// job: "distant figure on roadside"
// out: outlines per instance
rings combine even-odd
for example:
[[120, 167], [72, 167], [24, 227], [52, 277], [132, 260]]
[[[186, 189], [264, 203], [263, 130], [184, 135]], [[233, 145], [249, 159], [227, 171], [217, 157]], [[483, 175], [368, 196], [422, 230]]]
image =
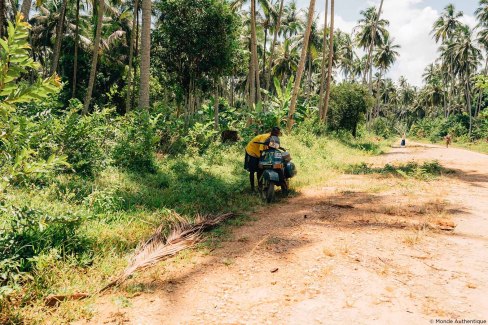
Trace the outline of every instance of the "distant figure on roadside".
[[405, 131], [402, 136], [401, 145], [401, 147], [405, 147], [406, 145], [406, 136]]
[[452, 138], [450, 134], [448, 134], [444, 137], [446, 144], [446, 148], [448, 148], [452, 141]]

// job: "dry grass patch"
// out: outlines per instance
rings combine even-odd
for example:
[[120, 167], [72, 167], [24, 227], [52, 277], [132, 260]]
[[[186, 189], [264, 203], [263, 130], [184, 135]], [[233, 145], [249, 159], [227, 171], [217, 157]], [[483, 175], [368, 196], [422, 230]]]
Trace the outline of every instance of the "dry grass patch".
[[323, 248], [322, 252], [323, 252], [324, 255], [328, 257], [332, 257], [336, 256], [336, 254], [332, 249], [328, 248]]

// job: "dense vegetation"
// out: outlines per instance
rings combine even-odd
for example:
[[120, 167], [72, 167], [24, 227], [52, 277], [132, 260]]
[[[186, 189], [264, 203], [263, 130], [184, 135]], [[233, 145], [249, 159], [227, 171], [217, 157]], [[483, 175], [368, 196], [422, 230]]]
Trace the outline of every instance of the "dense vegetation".
[[[48, 293], [96, 290], [109, 276], [123, 267], [125, 255], [158, 225], [180, 215], [229, 211], [242, 212], [260, 201], [248, 191], [242, 164], [244, 143], [254, 135], [278, 124], [288, 131], [284, 141], [291, 150], [301, 173], [294, 185], [298, 187], [322, 182], [338, 171], [374, 173], [359, 162], [362, 156], [381, 152], [380, 145], [367, 136], [373, 133], [386, 138], [406, 133], [438, 142], [446, 133], [466, 142], [483, 141], [488, 137], [488, 75], [481, 63], [488, 50], [488, 3], [480, 1], [477, 30], [471, 30], [459, 21], [461, 14], [450, 4], [436, 23], [431, 34], [440, 45], [440, 58], [425, 69], [424, 87], [412, 87], [404, 77], [396, 83], [385, 77], [398, 56], [398, 47], [377, 7], [365, 8], [352, 35], [334, 29], [333, 20], [320, 27], [315, 16], [315, 0], [311, 0], [308, 15], [290, 1], [251, 0], [249, 7], [242, 1], [206, 0], [159, 0], [151, 5], [151, 0], [114, 2], [53, 0], [41, 1], [31, 10], [29, 0], [18, 4], [0, 1], [0, 266], [0, 322], [21, 322], [41, 315], [22, 316], [19, 308], [37, 310]], [[236, 143], [223, 143], [219, 135], [226, 130], [238, 130], [241, 139]], [[407, 166], [398, 171], [418, 175], [437, 166]], [[74, 317], [75, 311], [64, 310], [66, 320]], [[334, 0], [329, 13], [334, 18]], [[312, 169], [321, 165], [321, 172]]]

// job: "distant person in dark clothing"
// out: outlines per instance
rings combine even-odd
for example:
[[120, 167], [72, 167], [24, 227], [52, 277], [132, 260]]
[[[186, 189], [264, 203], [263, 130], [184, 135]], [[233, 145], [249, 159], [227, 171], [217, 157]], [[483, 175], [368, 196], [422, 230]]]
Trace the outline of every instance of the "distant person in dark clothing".
[[406, 135], [404, 132], [402, 138], [401, 143], [401, 147], [405, 147], [406, 145]]

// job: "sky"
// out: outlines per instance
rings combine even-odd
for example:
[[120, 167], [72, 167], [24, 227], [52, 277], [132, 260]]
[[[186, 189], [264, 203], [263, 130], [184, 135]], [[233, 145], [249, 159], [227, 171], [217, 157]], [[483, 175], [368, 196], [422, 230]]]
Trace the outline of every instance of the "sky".
[[[400, 56], [395, 64], [386, 75], [396, 81], [401, 75], [405, 76], [410, 83], [417, 86], [422, 85], [422, 74], [425, 67], [436, 59], [438, 55], [437, 51], [438, 47], [430, 34], [434, 22], [440, 15], [444, 7], [451, 2], [460, 11], [464, 13], [462, 21], [472, 27], [476, 25], [474, 12], [478, 5], [478, 0], [384, 0], [382, 17], [390, 21], [389, 31], [395, 42], [401, 46], [399, 50]], [[335, 27], [350, 33], [360, 17], [360, 11], [372, 5], [379, 6], [380, 0], [335, 0]], [[321, 23], [323, 26], [325, 0], [317, 0], [316, 5], [316, 11], [320, 16]], [[297, 0], [297, 7], [308, 9], [309, 0]]]

